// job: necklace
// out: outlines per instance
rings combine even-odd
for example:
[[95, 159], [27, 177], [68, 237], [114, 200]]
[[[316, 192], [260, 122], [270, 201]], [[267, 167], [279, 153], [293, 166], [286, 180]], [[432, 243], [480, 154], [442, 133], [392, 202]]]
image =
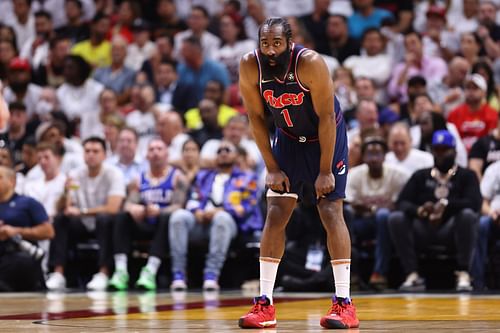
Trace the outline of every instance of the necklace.
[[431, 169], [431, 177], [433, 177], [437, 182], [438, 183], [436, 189], [435, 187], [434, 195], [438, 200], [447, 198], [449, 195], [449, 189], [448, 184], [450, 179], [455, 175], [458, 168], [456, 164], [455, 166], [448, 170], [447, 174], [442, 175], [436, 167], [435, 169], [435, 167]]

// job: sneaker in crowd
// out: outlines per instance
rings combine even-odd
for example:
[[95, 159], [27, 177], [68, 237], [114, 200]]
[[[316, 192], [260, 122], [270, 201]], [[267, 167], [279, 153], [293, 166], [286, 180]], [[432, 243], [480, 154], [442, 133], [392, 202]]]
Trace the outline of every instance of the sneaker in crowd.
[[52, 290], [64, 290], [66, 287], [66, 280], [63, 274], [62, 274], [58, 272], [54, 272], [50, 274], [49, 274], [48, 278], [46, 281], [46, 285], [47, 289]]
[[277, 323], [275, 315], [275, 307], [271, 304], [269, 299], [264, 295], [257, 297], [253, 299], [254, 304], [251, 309], [246, 315], [242, 316], [239, 320], [239, 327], [244, 328], [272, 328], [276, 327]]
[[172, 283], [171, 284], [170, 289], [176, 291], [182, 291], [187, 289], [187, 286], [185, 276], [182, 272], [175, 272], [173, 275]]
[[213, 291], [220, 290], [220, 287], [217, 280], [217, 276], [213, 273], [209, 272], [204, 274], [203, 290], [208, 291]]
[[426, 287], [425, 282], [425, 280], [419, 276], [417, 272], [413, 272], [408, 275], [406, 279], [400, 287], [399, 290], [405, 292], [414, 292], [425, 291]]
[[321, 318], [320, 323], [321, 326], [328, 329], [346, 329], [355, 328], [359, 327], [359, 321], [357, 317], [355, 307], [350, 298], [342, 298], [334, 296], [332, 299], [332, 305], [330, 309], [326, 315]]
[[455, 272], [456, 276], [457, 276], [456, 283], [456, 290], [460, 292], [468, 291], [472, 291], [473, 289], [471, 282], [471, 278], [468, 272], [466, 271], [459, 271]]
[[143, 267], [140, 274], [139, 278], [136, 283], [136, 287], [141, 288], [147, 290], [156, 290], [157, 285], [156, 284], [156, 275], [150, 272], [148, 268], [147, 267]]
[[106, 290], [108, 286], [109, 279], [107, 275], [101, 272], [97, 272], [99, 273], [94, 274], [92, 280], [87, 283], [86, 288], [90, 290]]
[[117, 290], [124, 290], [128, 289], [129, 275], [126, 271], [122, 270], [115, 270], [115, 271], [110, 280], [109, 281], [109, 286], [114, 289]]

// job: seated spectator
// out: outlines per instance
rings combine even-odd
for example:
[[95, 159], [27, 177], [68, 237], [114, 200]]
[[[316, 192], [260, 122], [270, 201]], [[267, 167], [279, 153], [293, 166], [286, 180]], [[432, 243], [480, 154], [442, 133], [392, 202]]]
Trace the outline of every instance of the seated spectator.
[[474, 254], [471, 274], [473, 278], [474, 288], [481, 291], [485, 286], [485, 270], [487, 266], [488, 258], [488, 252], [490, 241], [493, 235], [498, 235], [500, 220], [500, 161], [497, 161], [486, 168], [483, 180], [481, 182], [481, 193], [483, 197], [482, 215], [479, 222], [479, 232]]
[[425, 281], [418, 272], [417, 252], [427, 252], [432, 246], [446, 246], [448, 252], [456, 254], [457, 266], [457, 280], [456, 287], [457, 291], [472, 291], [471, 281], [469, 273], [474, 247], [476, 243], [478, 216], [481, 206], [481, 195], [477, 178], [472, 171], [458, 166], [455, 162], [455, 140], [451, 133], [445, 130], [441, 130], [434, 133], [432, 143], [432, 153], [434, 157], [434, 167], [420, 170], [414, 173], [403, 189], [398, 199], [397, 206], [398, 211], [391, 213], [388, 224], [392, 240], [406, 275], [406, 279], [400, 287], [401, 291], [420, 291], [425, 290]]
[[412, 147], [411, 137], [409, 127], [404, 123], [397, 123], [390, 129], [388, 140], [389, 151], [385, 157], [385, 162], [389, 165], [393, 165], [405, 170], [410, 176], [416, 171], [420, 169], [432, 167], [434, 163], [432, 154]]
[[99, 98], [104, 86], [90, 77], [91, 69], [90, 65], [81, 57], [77, 55], [69, 55], [65, 57], [63, 74], [64, 72], [65, 82], [57, 90], [57, 96], [61, 109], [71, 122], [77, 126], [80, 138], [85, 139], [91, 135], [103, 136], [103, 127], [99, 117]]
[[252, 172], [243, 172], [235, 167], [236, 159], [236, 148], [234, 144], [228, 141], [222, 141], [218, 149], [215, 170], [203, 170], [198, 173], [190, 198], [186, 206], [186, 210], [178, 210], [173, 213], [170, 219], [169, 230], [170, 252], [172, 263], [173, 280], [171, 286], [173, 290], [185, 290], [187, 286], [186, 263], [187, 259], [188, 241], [209, 240], [209, 248], [205, 264], [203, 290], [219, 290], [218, 280], [231, 242], [238, 234], [249, 234], [262, 228], [262, 218], [257, 201], [257, 175]]
[[[3, 166], [14, 170], [14, 164], [13, 157], [11, 152], [6, 145], [5, 141], [4, 141], [0, 139], [0, 166]], [[16, 172], [16, 181], [15, 192], [21, 194], [23, 193], [24, 187], [24, 175], [18, 172]]]
[[[223, 82], [217, 81], [212, 80], [207, 82], [204, 91], [204, 98], [212, 100], [216, 103], [218, 110], [217, 118], [220, 127], [222, 128], [226, 125], [230, 118], [238, 114], [237, 110], [230, 107], [224, 103], [224, 99], [225, 91]], [[184, 115], [185, 120], [187, 128], [191, 130], [198, 129], [202, 127], [202, 121], [199, 108], [194, 108], [187, 111]]]
[[99, 12], [91, 21], [90, 30], [90, 38], [77, 43], [72, 47], [71, 54], [80, 56], [93, 67], [100, 67], [109, 66], [111, 63], [111, 46], [110, 41], [106, 40], [107, 34], [110, 29], [110, 21], [109, 17]]
[[326, 34], [327, 38], [324, 50], [319, 46], [318, 52], [334, 57], [341, 63], [350, 56], [360, 54], [360, 44], [358, 40], [350, 35], [347, 23], [347, 19], [344, 15], [335, 14], [328, 17], [326, 28]]
[[375, 255], [375, 263], [370, 280], [370, 284], [377, 288], [385, 288], [387, 284], [386, 276], [388, 272], [391, 254], [391, 244], [387, 226], [387, 219], [402, 188], [410, 175], [403, 170], [384, 162], [384, 157], [387, 151], [387, 145], [382, 136], [371, 136], [363, 138], [362, 149], [362, 156], [364, 164], [353, 168], [349, 171], [346, 192], [346, 200], [352, 208], [353, 212], [352, 220], [347, 222], [358, 246], [363, 242], [375, 240], [376, 244]]
[[17, 165], [21, 163], [22, 153], [22, 145], [29, 135], [28, 135], [27, 131], [28, 115], [27, 117], [26, 107], [23, 103], [19, 102], [13, 102], [9, 104], [8, 109], [10, 114], [7, 131], [3, 133], [0, 133], [0, 140], [3, 140], [4, 144], [10, 149], [13, 155], [14, 159], [14, 164]]
[[181, 116], [176, 112], [172, 111], [168, 111], [157, 116], [156, 131], [160, 137], [164, 142], [167, 146], [169, 150], [169, 162], [179, 161], [182, 157], [182, 147], [185, 142], [189, 139], [189, 135], [185, 133], [185, 129], [182, 120]]
[[131, 69], [136, 72], [140, 70], [144, 62], [152, 57], [156, 49], [155, 43], [150, 40], [150, 34], [149, 30], [150, 26], [146, 21], [140, 18], [134, 20], [132, 27], [132, 33], [133, 41], [128, 45], [127, 50], [127, 55], [125, 61], [125, 66]]
[[378, 87], [385, 87], [388, 80], [389, 80], [392, 68], [392, 61], [389, 55], [385, 53], [385, 39], [379, 29], [375, 28], [370, 28], [364, 31], [361, 41], [362, 43], [362, 48], [364, 52], [360, 55], [355, 55], [351, 56], [344, 61], [343, 66], [352, 69], [355, 78], [364, 77], [369, 78], [374, 81]]
[[497, 161], [500, 161], [500, 116], [497, 122], [497, 127], [489, 134], [478, 139], [473, 145], [470, 151], [469, 156], [469, 168], [475, 172], [479, 180], [483, 179], [483, 174], [488, 166]]
[[423, 35], [422, 39], [423, 43], [424, 55], [441, 57], [447, 60], [449, 60], [451, 56], [457, 52], [459, 47], [459, 34], [451, 27], [447, 27], [446, 10], [445, 6], [433, 5], [430, 4], [425, 14], [426, 18], [425, 27], [425, 31], [420, 31]]
[[121, 130], [125, 127], [125, 120], [118, 114], [111, 114], [104, 117], [102, 122], [104, 126], [104, 138], [106, 142], [107, 150], [107, 158], [112, 159], [117, 157], [117, 150], [119, 134]]
[[254, 140], [249, 138], [248, 139], [249, 128], [248, 117], [241, 115], [231, 118], [223, 130], [223, 139], [211, 139], [203, 144], [201, 152], [201, 167], [206, 168], [215, 167], [218, 156], [217, 152], [222, 141], [222, 140], [226, 140], [232, 143], [233, 145], [242, 147], [248, 152], [248, 165], [255, 170], [261, 168], [263, 164], [262, 157]]
[[354, 138], [358, 136], [365, 130], [369, 128], [379, 128], [378, 117], [377, 106], [374, 100], [362, 100], [357, 104], [355, 115], [357, 126], [348, 130], [347, 134], [349, 145], [353, 142]]
[[179, 79], [177, 73], [176, 62], [168, 60], [162, 60], [158, 65], [154, 74], [156, 94], [156, 102], [166, 106], [170, 109], [174, 109], [183, 115], [189, 107], [194, 104], [189, 98], [190, 91], [190, 87], [179, 83]]
[[353, 6], [355, 9], [354, 13], [348, 18], [349, 33], [352, 37], [359, 40], [362, 36], [366, 29], [374, 27], [379, 28], [381, 27], [382, 23], [385, 19], [393, 19], [392, 13], [384, 9], [378, 8], [374, 6], [374, 0], [364, 1], [366, 0], [353, 0]]
[[466, 77], [465, 84], [465, 102], [453, 110], [448, 116], [448, 121], [456, 126], [468, 152], [474, 143], [481, 137], [485, 136], [497, 126], [498, 116], [497, 112], [486, 104], [485, 100], [487, 89], [487, 84], [482, 75], [475, 74]]
[[25, 42], [20, 50], [20, 57], [28, 60], [33, 68], [37, 68], [46, 63], [49, 50], [49, 40], [54, 36], [53, 23], [51, 14], [43, 9], [34, 13], [35, 21], [35, 34], [33, 35]]
[[40, 203], [32, 198], [16, 194], [15, 190], [16, 182], [16, 175], [14, 170], [0, 165], [0, 283], [0, 291], [32, 291], [42, 289], [42, 278], [40, 262], [40, 253], [32, 242], [54, 238], [54, 230], [49, 221], [46, 211]]
[[341, 108], [344, 112], [344, 116], [348, 116], [347, 120], [350, 120], [349, 114], [351, 113], [347, 111], [355, 109], [357, 101], [362, 98], [358, 98], [357, 93], [355, 87], [355, 80], [353, 74], [351, 70], [343, 66], [338, 66], [333, 72], [332, 76], [334, 88], [334, 92], [339, 101]]
[[122, 172], [126, 187], [132, 184], [132, 182], [138, 179], [144, 168], [144, 160], [137, 154], [138, 138], [137, 132], [133, 128], [125, 127], [119, 131], [117, 143], [116, 155], [108, 159], [107, 162], [117, 167]]
[[[500, 102], [499, 95], [496, 90], [493, 71], [491, 64], [489, 60], [485, 60], [481, 59], [472, 66], [471, 71], [472, 74], [476, 73], [481, 75], [485, 80], [487, 84], [486, 99], [487, 104], [492, 108], [499, 111], [500, 106]], [[500, 49], [500, 43], [499, 46]], [[499, 54], [500, 57], [500, 51]]]
[[49, 86], [53, 88], [57, 88], [64, 83], [64, 79], [63, 70], [65, 57], [70, 53], [71, 41], [67, 37], [61, 36], [56, 36], [49, 41], [48, 54], [46, 61], [35, 68], [33, 68], [33, 77], [32, 82], [41, 86]]
[[56, 29], [56, 34], [60, 36], [64, 36], [70, 39], [71, 44], [75, 44], [84, 40], [87, 40], [90, 36], [90, 30], [89, 25], [86, 21], [84, 17], [83, 5], [81, 0], [65, 0], [64, 12], [66, 16], [67, 22], [66, 24]]
[[66, 281], [64, 273], [68, 249], [71, 244], [96, 237], [99, 247], [99, 271], [86, 286], [90, 290], [106, 290], [108, 283], [109, 267], [112, 256], [112, 250], [108, 240], [111, 236], [112, 228], [112, 216], [118, 212], [125, 196], [125, 185], [121, 172], [111, 165], [104, 163], [106, 156], [105, 140], [95, 137], [91, 137], [83, 141], [85, 166], [70, 173], [64, 194], [59, 203], [60, 213], [54, 218], [54, 225], [57, 234], [51, 243], [49, 265], [53, 270], [46, 282], [47, 288], [51, 290], [61, 290], [66, 288]]
[[134, 194], [129, 194], [129, 200], [138, 194], [140, 200], [137, 202], [129, 201], [125, 204], [124, 212], [119, 214], [113, 226], [113, 244], [115, 271], [109, 282], [110, 286], [117, 290], [123, 290], [128, 289], [129, 277], [127, 262], [127, 256], [131, 251], [132, 239], [142, 239], [151, 240], [148, 260], [146, 266], [142, 270], [135, 286], [149, 290], [156, 290], [156, 275], [162, 259], [167, 254], [168, 234], [168, 221], [173, 212], [182, 208], [185, 202], [188, 185], [182, 172], [176, 168], [168, 165], [168, 149], [166, 145], [159, 137], [151, 140], [148, 146], [147, 159], [149, 163], [149, 170], [141, 173], [137, 180], [139, 184], [138, 193]]
[[428, 57], [423, 54], [423, 50], [421, 36], [415, 32], [410, 32], [405, 35], [405, 61], [398, 64], [394, 67], [390, 81], [387, 88], [390, 97], [397, 99], [401, 102], [405, 102], [408, 100], [408, 96], [406, 92], [407, 83], [410, 78], [417, 75], [421, 75], [427, 82], [440, 81], [446, 75], [448, 70], [445, 62], [442, 58], [434, 57]]
[[123, 104], [128, 100], [130, 93], [130, 89], [134, 83], [135, 77], [135, 71], [125, 66], [125, 58], [127, 54], [127, 41], [121, 37], [117, 36], [111, 41], [111, 64], [108, 66], [98, 68], [94, 71], [93, 78], [102, 84], [107, 88], [112, 90], [117, 94], [118, 100], [118, 104]]
[[411, 127], [410, 130], [413, 147], [426, 152], [432, 152], [432, 139], [435, 132], [439, 130], [447, 130], [452, 134], [455, 139], [456, 148], [456, 163], [462, 167], [467, 167], [467, 151], [454, 124], [447, 122], [443, 116], [436, 112], [428, 111], [424, 111], [417, 120], [417, 125]]
[[185, 141], [182, 147], [182, 158], [176, 162], [170, 164], [176, 167], [183, 171], [187, 183], [190, 187], [194, 183], [196, 175], [200, 169], [200, 146], [194, 139], [190, 138]]
[[214, 139], [222, 139], [223, 135], [222, 128], [219, 124], [218, 119], [219, 110], [217, 104], [212, 100], [204, 98], [200, 101], [198, 105], [200, 116], [202, 123], [202, 127], [196, 129], [189, 132], [190, 136], [193, 137], [200, 147], [209, 140]]

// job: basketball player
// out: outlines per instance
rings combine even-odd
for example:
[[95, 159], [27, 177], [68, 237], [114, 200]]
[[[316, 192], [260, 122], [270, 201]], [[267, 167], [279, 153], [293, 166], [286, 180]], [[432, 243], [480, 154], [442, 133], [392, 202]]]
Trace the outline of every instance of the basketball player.
[[[327, 315], [321, 318], [320, 325], [326, 328], [353, 328], [359, 326], [355, 308], [350, 299], [350, 240], [342, 212], [342, 200], [345, 196], [348, 152], [346, 130], [339, 103], [333, 92], [333, 84], [326, 65], [318, 53], [292, 43], [290, 26], [284, 18], [269, 18], [259, 28], [259, 48], [243, 57], [240, 66], [240, 88], [249, 117], [253, 135], [265, 161], [268, 173], [266, 178], [268, 207], [266, 221], [261, 241], [260, 256], [260, 296], [254, 299], [254, 305], [249, 313], [240, 318], [239, 326], [243, 328], [276, 327], [275, 311], [272, 296], [278, 265], [284, 252], [285, 229], [296, 203], [303, 195], [304, 183], [314, 184], [315, 195], [320, 216], [327, 233], [327, 242], [333, 268], [336, 292], [332, 300], [332, 306]], [[265, 120], [266, 108], [272, 115], [277, 129], [271, 146], [269, 135]]]

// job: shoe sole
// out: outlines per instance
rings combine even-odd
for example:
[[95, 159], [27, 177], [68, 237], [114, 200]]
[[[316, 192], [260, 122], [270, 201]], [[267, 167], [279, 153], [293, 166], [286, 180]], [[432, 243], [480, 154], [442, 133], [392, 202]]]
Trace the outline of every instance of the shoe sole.
[[270, 322], [263, 322], [266, 324], [256, 326], [245, 326], [245, 320], [242, 318], [240, 318], [238, 322], [239, 327], [244, 329], [261, 328], [274, 328], [278, 325], [277, 324], [275, 320], [274, 323], [268, 324]]
[[321, 326], [328, 329], [344, 329], [357, 328], [359, 327], [359, 323], [358, 325], [351, 326], [344, 324], [341, 322], [337, 320], [325, 319], [327, 320], [322, 320], [320, 323]]

